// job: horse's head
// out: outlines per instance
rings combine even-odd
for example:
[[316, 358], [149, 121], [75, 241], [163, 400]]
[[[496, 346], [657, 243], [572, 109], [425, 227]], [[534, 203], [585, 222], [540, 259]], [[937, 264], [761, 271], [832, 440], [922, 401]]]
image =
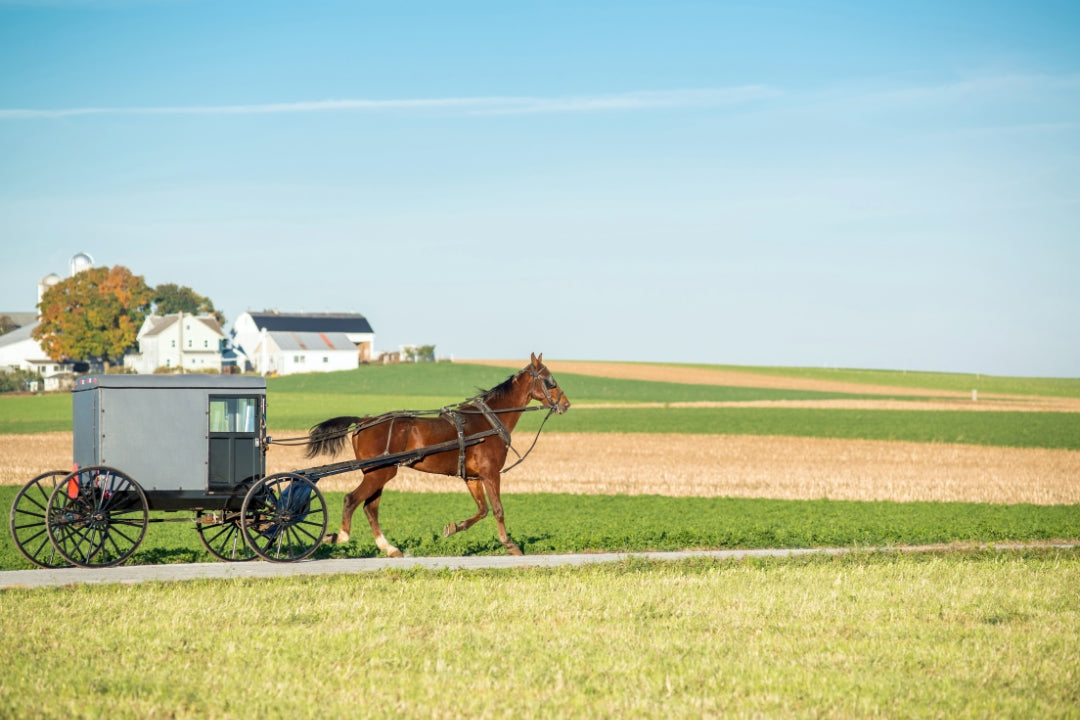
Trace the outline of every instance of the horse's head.
[[538, 401], [558, 414], [566, 412], [570, 406], [568, 398], [546, 366], [542, 363], [542, 354], [538, 356], [534, 353], [531, 358], [530, 364], [526, 369], [533, 377], [530, 393], [530, 398]]

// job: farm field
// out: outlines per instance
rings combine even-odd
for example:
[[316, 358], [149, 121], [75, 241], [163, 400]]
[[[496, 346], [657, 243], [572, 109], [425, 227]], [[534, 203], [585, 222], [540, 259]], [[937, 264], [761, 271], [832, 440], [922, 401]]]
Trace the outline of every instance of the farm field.
[[[503, 479], [508, 529], [527, 553], [734, 547], [892, 546], [941, 543], [949, 551], [742, 562], [627, 563], [557, 570], [381, 573], [357, 576], [0, 591], [0, 650], [12, 665], [0, 697], [0, 717], [350, 716], [359, 711], [400, 716], [637, 717], [943, 717], [1075, 717], [1080, 653], [1071, 639], [1080, 634], [1080, 551], [1074, 549], [970, 550], [971, 545], [1080, 539], [1080, 410], [1074, 381], [993, 378], [971, 399], [970, 376], [937, 376], [915, 385], [904, 374], [731, 368], [550, 362], [574, 405], [566, 416], [552, 417], [527, 461]], [[271, 379], [268, 393], [272, 434], [289, 438], [326, 417], [448, 405], [496, 383], [524, 363], [495, 366], [458, 364]], [[473, 514], [474, 506], [458, 480], [402, 471], [383, 496], [381, 517], [386, 535], [409, 555], [475, 555], [501, 552], [491, 520], [444, 540], [442, 524]], [[0, 398], [0, 504], [9, 505], [20, 484], [38, 473], [70, 464], [70, 398]], [[209, 561], [190, 524], [151, 525], [133, 563]], [[360, 515], [350, 544], [319, 548], [316, 557], [370, 557], [378, 552]], [[274, 445], [267, 456], [270, 472], [311, 466], [298, 448]], [[331, 531], [353, 477], [325, 479]], [[3, 533], [0, 568], [29, 567]], [[524, 451], [541, 419], [535, 412], [520, 424], [514, 444]], [[163, 438], [162, 462], [175, 462]]]
[[0, 716], [47, 718], [351, 717], [359, 713], [394, 717], [647, 718], [752, 717], [1075, 717], [1080, 647], [1072, 640], [1080, 634], [1080, 552], [1038, 550], [904, 555], [858, 554], [845, 557], [728, 563], [631, 561], [583, 568], [517, 571], [397, 572], [316, 578], [92, 586], [0, 592], [0, 649], [9, 665], [0, 704]]

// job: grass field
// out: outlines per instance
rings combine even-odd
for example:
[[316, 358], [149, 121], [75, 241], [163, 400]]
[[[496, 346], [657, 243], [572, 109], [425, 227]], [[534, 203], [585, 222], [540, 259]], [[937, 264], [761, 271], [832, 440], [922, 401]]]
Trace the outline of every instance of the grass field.
[[6, 661], [0, 716], [16, 718], [294, 718], [376, 716], [404, 717], [639, 718], [761, 717], [798, 718], [1076, 717], [1080, 660], [1080, 552], [1047, 550], [903, 555], [856, 554], [848, 557], [772, 561], [656, 563], [637, 561], [583, 568], [517, 571], [399, 572], [320, 578], [77, 587], [0, 593], [0, 649]]
[[692, 365], [696, 367], [713, 370], [728, 370], [775, 377], [812, 379], [872, 386], [889, 386], [913, 388], [929, 391], [947, 391], [969, 393], [974, 389], [984, 394], [1026, 395], [1080, 398], [1080, 378], [1031, 378], [998, 376], [969, 373], [947, 373], [849, 369], [730, 366], [724, 365]]
[[[689, 498], [528, 493], [504, 497], [509, 532], [527, 554], [606, 551], [853, 546], [865, 547], [947, 543], [988, 543], [1059, 540], [1080, 537], [1080, 505], [1000, 505], [981, 503], [790, 501], [749, 498]], [[387, 490], [383, 496], [380, 518], [384, 532], [404, 552], [413, 556], [453, 556], [504, 553], [490, 519], [450, 538], [441, 537], [443, 525], [472, 515], [476, 508], [466, 492], [404, 493]], [[127, 564], [216, 561], [201, 545], [192, 523], [151, 523], [144, 541]], [[357, 515], [353, 539], [347, 544], [318, 548], [315, 558], [375, 557], [379, 554], [362, 515]], [[5, 531], [0, 537], [0, 570], [30, 568]], [[344, 494], [326, 493], [330, 530], [337, 529]], [[18, 487], [0, 487], [0, 506], [9, 507]], [[160, 517], [192, 517], [191, 513], [167, 513]]]

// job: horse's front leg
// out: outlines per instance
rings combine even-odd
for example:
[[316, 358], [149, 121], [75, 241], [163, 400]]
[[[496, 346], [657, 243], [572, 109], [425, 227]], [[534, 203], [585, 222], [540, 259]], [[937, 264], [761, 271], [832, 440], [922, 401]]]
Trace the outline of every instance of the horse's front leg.
[[500, 474], [496, 472], [493, 476], [484, 478], [484, 482], [497, 526], [500, 541], [510, 555], [523, 555], [520, 547], [511, 540], [505, 527], [503, 507], [501, 502], [500, 487]]
[[488, 512], [487, 504], [484, 493], [483, 483], [479, 480], [470, 480], [465, 482], [469, 491], [477, 505], [478, 511], [473, 517], [456, 523], [451, 523], [445, 526], [443, 536], [448, 537], [458, 532], [466, 530], [480, 520], [487, 516]]

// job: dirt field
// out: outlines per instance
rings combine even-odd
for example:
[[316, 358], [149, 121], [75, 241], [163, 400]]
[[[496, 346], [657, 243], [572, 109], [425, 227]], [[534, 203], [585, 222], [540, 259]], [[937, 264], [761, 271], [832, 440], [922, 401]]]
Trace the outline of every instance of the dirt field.
[[[1050, 504], [1080, 504], [1080, 451], [994, 448], [954, 445], [769, 437], [545, 433], [528, 459], [504, 478], [505, 493], [549, 492], [754, 497], [789, 499], [918, 500]], [[34, 435], [0, 435], [0, 484], [22, 484], [43, 471], [69, 467], [71, 460], [71, 433], [51, 433]], [[426, 475], [404, 468], [388, 487], [401, 491], [464, 491], [460, 479]], [[312, 465], [299, 448], [272, 446], [268, 456], [268, 472], [279, 472]], [[324, 479], [319, 486], [329, 490], [351, 490], [359, 481], [358, 473]]]

